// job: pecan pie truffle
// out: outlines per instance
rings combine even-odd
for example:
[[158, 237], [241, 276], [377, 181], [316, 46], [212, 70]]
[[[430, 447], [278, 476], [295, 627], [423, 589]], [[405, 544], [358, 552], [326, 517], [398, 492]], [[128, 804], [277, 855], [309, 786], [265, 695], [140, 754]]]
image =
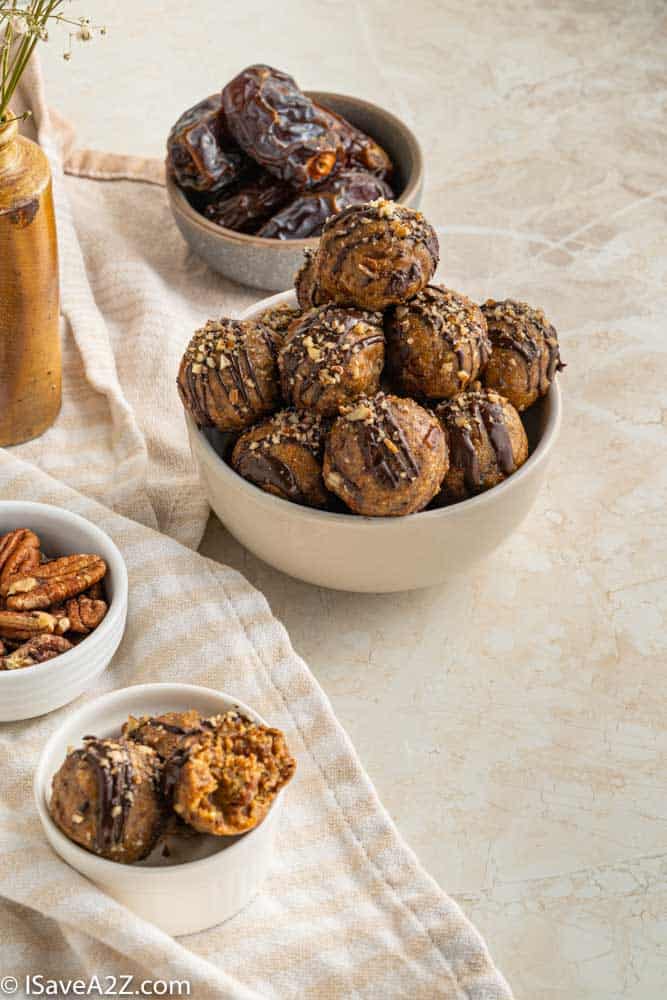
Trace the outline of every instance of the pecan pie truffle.
[[261, 323], [269, 328], [275, 335], [278, 346], [281, 346], [291, 324], [302, 315], [302, 310], [287, 303], [282, 303], [264, 310], [257, 318], [257, 322]]
[[503, 481], [520, 467], [528, 457], [528, 440], [520, 417], [515, 407], [506, 399], [491, 389], [479, 388], [460, 394], [453, 399], [439, 405], [436, 411], [446, 435], [450, 459], [449, 469], [444, 479], [440, 499], [445, 503], [462, 500], [489, 489]]
[[436, 418], [428, 411], [411, 399], [378, 393], [375, 397], [361, 399], [345, 408], [333, 426], [325, 447], [324, 478], [327, 488], [339, 496], [354, 513], [370, 516], [402, 516], [419, 511], [426, 507], [437, 493], [448, 466], [447, 451], [444, 434]]
[[237, 835], [253, 828], [264, 819], [281, 788], [292, 778], [297, 764], [290, 754], [282, 732], [253, 722], [235, 712], [229, 712], [213, 721], [217, 723], [215, 731], [189, 744], [172, 756], [165, 766], [164, 787], [176, 813], [189, 825], [199, 832], [221, 836]]
[[490, 299], [482, 305], [493, 350], [483, 376], [484, 385], [504, 395], [518, 411], [522, 411], [529, 407], [540, 397], [546, 395], [556, 373], [563, 369], [556, 330], [548, 321], [542, 311], [531, 307], [525, 303], [509, 299], [497, 301]]
[[277, 408], [280, 397], [276, 354], [278, 343], [277, 335], [266, 326], [256, 321], [223, 320], [210, 321], [194, 335], [182, 359], [178, 379], [179, 394], [185, 407], [190, 413], [199, 427], [215, 427], [224, 433], [242, 430]]
[[282, 411], [245, 432], [238, 440], [233, 450], [231, 464], [240, 475], [268, 493], [299, 504], [316, 508], [326, 508], [329, 497], [322, 480], [322, 461], [326, 426], [319, 414], [288, 409]]
[[480, 308], [464, 295], [443, 287], [429, 285], [409, 301], [396, 306], [387, 316], [386, 325], [388, 374], [398, 390], [407, 395], [435, 399], [450, 399], [474, 381], [489, 358], [491, 351], [486, 329], [486, 322]]
[[306, 249], [304, 253], [304, 261], [295, 276], [295, 289], [299, 305], [304, 311], [322, 304], [327, 300], [321, 294], [317, 277], [317, 256], [314, 250]]
[[311, 409], [325, 416], [336, 416], [341, 405], [363, 394], [373, 394], [378, 388], [384, 362], [384, 337], [381, 314], [355, 309], [345, 309], [329, 306], [321, 306], [308, 311], [291, 326], [278, 357], [283, 396], [298, 408]]
[[438, 241], [435, 231], [420, 212], [385, 199], [379, 199], [364, 205], [351, 207], [328, 220], [324, 226], [317, 254], [317, 276], [321, 293], [326, 299], [341, 305], [356, 306], [370, 310], [383, 310], [389, 306], [411, 298], [427, 285], [436, 270], [439, 257]]
[[203, 718], [197, 710], [191, 709], [182, 712], [170, 712], [157, 716], [144, 716], [137, 718], [130, 716], [122, 728], [122, 736], [124, 740], [135, 742], [151, 748], [163, 759], [170, 757], [189, 737], [196, 736], [211, 730], [213, 726], [209, 720]]
[[159, 790], [160, 760], [150, 747], [119, 740], [89, 738], [84, 739], [84, 747], [70, 751], [53, 779], [50, 807], [52, 818], [69, 839], [97, 855], [122, 863], [131, 863], [145, 858], [154, 847], [162, 830], [164, 819], [163, 801]]

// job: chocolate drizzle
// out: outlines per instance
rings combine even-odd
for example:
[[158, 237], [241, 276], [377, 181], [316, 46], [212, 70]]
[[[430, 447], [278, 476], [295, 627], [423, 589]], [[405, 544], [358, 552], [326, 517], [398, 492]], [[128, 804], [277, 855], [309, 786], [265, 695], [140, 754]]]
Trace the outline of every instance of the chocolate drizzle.
[[296, 503], [303, 504], [307, 501], [291, 468], [285, 462], [273, 455], [259, 451], [253, 452], [247, 450], [242, 453], [237, 461], [236, 468], [240, 475], [261, 487], [272, 486], [288, 499]]
[[[341, 309], [330, 306], [321, 306], [308, 311], [299, 322], [292, 327], [280, 354], [280, 366], [284, 393], [298, 406], [315, 406], [330, 388], [334, 390], [337, 397], [346, 395], [346, 380], [351, 378], [349, 367], [351, 358], [376, 344], [384, 344], [381, 314], [354, 309]], [[372, 379], [375, 355], [368, 362], [371, 367], [369, 374]]]
[[[406, 375], [409, 387], [413, 388], [409, 362], [424, 349], [433, 357], [433, 373], [441, 369], [447, 357], [451, 352], [456, 358], [458, 372], [473, 380], [491, 357], [491, 346], [487, 333], [485, 320], [480, 308], [464, 295], [441, 286], [429, 285], [407, 303], [396, 306], [388, 319], [388, 337], [389, 359], [395, 375], [402, 381], [401, 374]], [[416, 326], [422, 337], [415, 345], [410, 335]], [[421, 377], [418, 368], [413, 378]]]
[[126, 822], [132, 804], [134, 771], [128, 748], [120, 743], [87, 738], [85, 748], [75, 751], [73, 755], [90, 766], [95, 774], [97, 785], [97, 820], [95, 826], [95, 846], [98, 852], [113, 850], [122, 844]]
[[507, 299], [502, 301], [488, 300], [481, 307], [487, 321], [491, 341], [494, 346], [515, 352], [523, 357], [527, 392], [545, 395], [556, 373], [565, 367], [561, 360], [556, 330], [547, 320], [543, 312], [523, 302]]
[[[239, 429], [225, 427], [225, 408], [229, 407], [244, 424], [248, 415], [259, 416], [271, 408], [274, 401], [275, 381], [270, 369], [276, 365], [280, 337], [265, 324], [224, 319], [220, 321], [210, 321], [194, 335], [183, 357], [178, 383], [182, 401], [200, 427], [218, 426], [222, 429]], [[257, 365], [258, 361], [266, 367], [267, 372], [260, 371]]]
[[[392, 409], [390, 398], [379, 392], [373, 399], [362, 398], [354, 407], [348, 409], [343, 418], [353, 422], [359, 427], [358, 438], [359, 448], [367, 471], [385, 485], [394, 488], [406, 482], [412, 482], [420, 476], [420, 466], [410, 447], [404, 432]], [[367, 413], [367, 416], [357, 419], [361, 413]]]
[[495, 393], [480, 391], [463, 394], [437, 409], [448, 437], [452, 467], [462, 469], [466, 487], [472, 493], [479, 492], [484, 485], [479, 457], [480, 440], [486, 437], [495, 455], [498, 468], [506, 476], [514, 472], [516, 466], [511, 437], [507, 426], [502, 398]]

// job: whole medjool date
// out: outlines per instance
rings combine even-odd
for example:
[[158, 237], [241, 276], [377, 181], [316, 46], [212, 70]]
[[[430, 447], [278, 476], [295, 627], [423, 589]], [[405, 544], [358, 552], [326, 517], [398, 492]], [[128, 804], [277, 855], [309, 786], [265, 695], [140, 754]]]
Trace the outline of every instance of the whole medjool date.
[[334, 128], [330, 116], [317, 107], [300, 89], [291, 76], [266, 65], [258, 64], [246, 68], [227, 84], [223, 91], [223, 106], [227, 125], [241, 148], [258, 163], [274, 175], [298, 188], [311, 186], [324, 180], [344, 158], [344, 147], [338, 130]]
[[216, 192], [229, 185], [239, 177], [245, 162], [246, 158], [226, 128], [220, 95], [212, 95], [199, 102], [182, 114], [171, 130], [167, 142], [167, 169], [180, 187], [198, 192]]

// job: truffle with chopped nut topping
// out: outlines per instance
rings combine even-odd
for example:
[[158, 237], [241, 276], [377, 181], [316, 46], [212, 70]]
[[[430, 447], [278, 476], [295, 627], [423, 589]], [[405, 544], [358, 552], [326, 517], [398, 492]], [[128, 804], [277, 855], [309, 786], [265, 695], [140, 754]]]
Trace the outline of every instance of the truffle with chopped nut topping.
[[379, 393], [372, 397], [364, 397], [346, 407], [334, 424], [325, 446], [324, 479], [328, 489], [339, 496], [353, 512], [368, 516], [401, 516], [419, 511], [426, 507], [437, 493], [448, 466], [447, 449], [442, 428], [432, 413], [410, 399]]
[[178, 377], [178, 388], [183, 403], [200, 428], [214, 427], [223, 432], [240, 431], [275, 410], [280, 400], [277, 360], [277, 350], [280, 340], [277, 334], [267, 326], [257, 321], [242, 321], [223, 318], [218, 321], [210, 321], [194, 335], [182, 359]]
[[383, 198], [364, 205], [351, 207], [328, 220], [323, 229], [315, 264], [318, 292], [326, 301], [376, 311], [411, 298], [427, 285], [436, 270], [439, 256], [438, 240], [435, 231], [420, 212]]
[[85, 739], [83, 748], [71, 750], [53, 779], [50, 810], [53, 820], [69, 839], [99, 856], [122, 863], [131, 863], [146, 857], [154, 847], [163, 828], [165, 813], [160, 787], [160, 758], [150, 747], [124, 741], [90, 737]]
[[380, 376], [384, 365], [384, 337], [381, 314], [329, 306], [321, 306], [308, 311], [299, 320], [292, 324], [279, 354], [279, 365], [283, 396], [298, 409], [310, 409], [325, 416], [336, 416], [341, 405], [363, 394], [373, 394], [379, 387]]
[[294, 281], [297, 298], [299, 305], [303, 311], [325, 303], [326, 299], [321, 294], [317, 277], [317, 256], [315, 250], [305, 249], [303, 262], [296, 274]]
[[506, 399], [491, 389], [479, 388], [461, 394], [437, 407], [436, 412], [446, 435], [450, 459], [449, 469], [444, 479], [439, 500], [443, 503], [459, 501], [487, 490], [500, 483], [518, 469], [528, 457], [528, 440], [520, 417], [515, 407]]
[[443, 287], [429, 285], [409, 301], [396, 306], [388, 313], [385, 324], [387, 344], [387, 374], [398, 391], [417, 398], [446, 399], [453, 397], [476, 379], [489, 358], [491, 351], [486, 329], [486, 322], [479, 307], [464, 295]]
[[290, 325], [302, 316], [302, 310], [287, 303], [283, 302], [275, 306], [270, 307], [257, 316], [256, 321], [268, 327], [275, 334], [278, 347], [282, 345]]
[[213, 728], [213, 724], [207, 719], [203, 718], [197, 710], [191, 709], [182, 712], [170, 712], [157, 716], [144, 716], [137, 718], [130, 716], [121, 729], [123, 739], [151, 747], [162, 759], [166, 759], [190, 737], [198, 735]]
[[200, 738], [193, 738], [165, 764], [164, 790], [176, 813], [195, 830], [217, 836], [231, 836], [249, 831], [263, 820], [279, 792], [293, 776], [297, 764], [290, 754], [282, 731], [253, 722], [234, 711], [215, 718], [216, 729]]
[[561, 363], [557, 333], [542, 311], [531, 307], [523, 302], [508, 299], [498, 302], [492, 299], [485, 302], [481, 307], [487, 323], [492, 349], [492, 353], [483, 375], [484, 384], [505, 396], [517, 410], [522, 411], [529, 407], [540, 397], [546, 395], [556, 373], [565, 366]]
[[316, 508], [326, 508], [329, 498], [322, 479], [322, 468], [324, 437], [327, 426], [318, 414], [287, 409], [282, 411], [245, 432], [237, 441], [232, 454], [231, 465], [241, 476], [265, 491], [289, 501]]

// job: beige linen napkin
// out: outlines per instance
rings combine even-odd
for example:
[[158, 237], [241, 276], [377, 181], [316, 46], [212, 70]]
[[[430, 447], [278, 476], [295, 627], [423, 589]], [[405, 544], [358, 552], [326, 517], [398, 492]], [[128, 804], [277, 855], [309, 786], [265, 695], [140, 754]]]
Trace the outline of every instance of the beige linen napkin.
[[124, 178], [138, 174], [160, 178], [155, 165], [96, 155], [70, 156], [68, 163], [85, 176], [63, 178], [35, 67], [27, 82], [40, 138], [54, 165], [62, 263], [65, 366], [64, 407], [56, 426], [36, 442], [0, 453], [0, 498], [44, 501], [67, 507], [94, 521], [116, 540], [129, 567], [130, 603], [127, 632], [117, 656], [87, 697], [139, 682], [183, 680], [222, 689], [251, 704], [285, 732], [298, 761], [298, 773], [287, 793], [275, 864], [262, 893], [234, 919], [206, 932], [175, 940], [128, 912], [59, 860], [45, 843], [32, 801], [32, 774], [41, 747], [70, 708], [33, 721], [0, 726], [0, 975], [66, 978], [133, 975], [138, 979], [189, 979], [193, 998], [392, 997], [498, 1000], [512, 996], [475, 929], [422, 869], [389, 820], [327, 700], [262, 597], [238, 574], [190, 551], [202, 534], [207, 512], [189, 456], [174, 380], [179, 355], [193, 327], [209, 316], [234, 310], [253, 296], [213, 275], [185, 247], [171, 222], [162, 188]]

